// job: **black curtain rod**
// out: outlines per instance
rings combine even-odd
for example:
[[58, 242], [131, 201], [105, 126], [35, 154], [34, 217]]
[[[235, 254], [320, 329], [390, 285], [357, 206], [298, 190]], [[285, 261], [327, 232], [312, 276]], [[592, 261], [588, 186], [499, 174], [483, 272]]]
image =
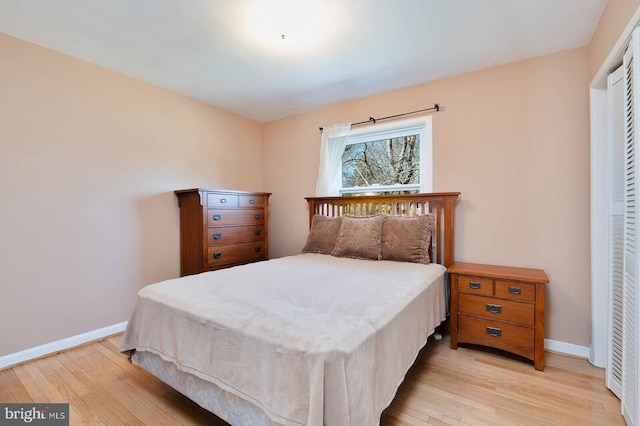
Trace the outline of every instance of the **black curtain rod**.
[[[379, 118], [377, 119], [370, 116], [368, 120], [354, 123], [352, 123], [352, 127], [354, 126], [368, 124], [375, 124], [379, 121], [387, 120], [404, 116], [432, 110], [439, 111], [440, 109], [439, 104], [434, 104], [434, 106], [430, 108], [403, 113]], [[323, 131], [324, 127], [319, 127], [319, 131]]]

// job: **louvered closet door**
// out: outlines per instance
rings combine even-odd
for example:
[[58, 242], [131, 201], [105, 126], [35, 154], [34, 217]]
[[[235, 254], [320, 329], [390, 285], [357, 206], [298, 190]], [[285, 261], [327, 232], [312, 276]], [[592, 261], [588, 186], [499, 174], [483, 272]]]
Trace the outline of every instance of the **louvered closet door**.
[[638, 354], [639, 340], [637, 336], [639, 321], [637, 280], [640, 276], [638, 269], [639, 264], [638, 257], [640, 253], [638, 249], [637, 216], [637, 175], [639, 168], [637, 151], [640, 128], [640, 70], [636, 63], [640, 55], [640, 30], [636, 28], [633, 34], [632, 41], [624, 58], [625, 78], [625, 116], [624, 197], [624, 238], [623, 249], [624, 253], [623, 296], [623, 348], [622, 371], [622, 412], [627, 423], [634, 426], [639, 425], [638, 412], [639, 398], [638, 385], [639, 361]]
[[623, 252], [624, 232], [624, 175], [625, 110], [624, 71], [622, 66], [608, 76], [608, 109], [609, 113], [608, 146], [609, 193], [610, 195], [609, 204], [609, 293], [608, 352], [606, 382], [607, 386], [618, 398], [622, 398], [623, 307], [624, 256]]

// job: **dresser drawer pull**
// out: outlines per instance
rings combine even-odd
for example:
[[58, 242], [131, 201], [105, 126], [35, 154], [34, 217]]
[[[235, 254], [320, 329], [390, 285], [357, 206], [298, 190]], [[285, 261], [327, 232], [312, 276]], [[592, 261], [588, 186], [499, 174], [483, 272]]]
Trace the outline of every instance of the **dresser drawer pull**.
[[495, 314], [501, 314], [502, 310], [501, 305], [490, 304], [486, 304], [486, 311]]
[[220, 203], [225, 203], [227, 202], [226, 198], [221, 198], [220, 201]]
[[254, 233], [254, 235], [258, 236], [261, 235], [261, 230], [255, 230]]
[[217, 214], [215, 215], [213, 215], [213, 220], [217, 221], [221, 220], [221, 215]]
[[494, 337], [501, 337], [501, 330], [500, 328], [490, 327], [486, 327], [486, 334], [487, 334]]
[[222, 238], [222, 234], [218, 233], [214, 234], [213, 235], [213, 239], [218, 240]]
[[254, 217], [257, 221], [258, 220], [261, 218], [261, 215], [259, 214], [255, 214]]
[[216, 252], [213, 254], [213, 258], [216, 259], [220, 259], [222, 257], [223, 253], [221, 252]]
[[508, 292], [511, 294], [516, 295], [520, 295], [521, 293], [521, 288], [517, 287], [510, 287], [512, 286], [508, 287]]
[[262, 248], [263, 247], [258, 247], [260, 246], [256, 247], [255, 248], [255, 252], [261, 252]]
[[255, 200], [253, 199], [252, 199], [248, 202], [251, 204], [255, 204]]
[[469, 282], [469, 287], [472, 289], [480, 289], [481, 287], [481, 283], [479, 282], [478, 282], [473, 281]]

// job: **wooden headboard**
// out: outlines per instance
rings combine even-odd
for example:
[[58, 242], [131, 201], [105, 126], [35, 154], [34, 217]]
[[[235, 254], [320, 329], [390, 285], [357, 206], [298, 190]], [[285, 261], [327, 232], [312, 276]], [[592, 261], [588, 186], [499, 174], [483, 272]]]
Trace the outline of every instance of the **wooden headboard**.
[[454, 243], [454, 206], [460, 192], [447, 192], [445, 193], [430, 193], [391, 195], [326, 197], [310, 197], [306, 198], [309, 205], [309, 226], [315, 214], [332, 217], [348, 214], [358, 216], [362, 216], [382, 213], [390, 215], [415, 216], [432, 212], [436, 218], [436, 231], [433, 240], [434, 247], [432, 251], [432, 259], [448, 268], [453, 263]]

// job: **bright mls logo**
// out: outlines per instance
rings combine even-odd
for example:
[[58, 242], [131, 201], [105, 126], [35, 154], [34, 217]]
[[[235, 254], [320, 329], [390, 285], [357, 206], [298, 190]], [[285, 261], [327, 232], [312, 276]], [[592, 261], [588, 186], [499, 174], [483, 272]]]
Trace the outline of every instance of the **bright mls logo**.
[[42, 426], [69, 426], [69, 404], [65, 403], [39, 404], [28, 403], [22, 404], [8, 404], [0, 403], [0, 426], [11, 425], [30, 424]]

